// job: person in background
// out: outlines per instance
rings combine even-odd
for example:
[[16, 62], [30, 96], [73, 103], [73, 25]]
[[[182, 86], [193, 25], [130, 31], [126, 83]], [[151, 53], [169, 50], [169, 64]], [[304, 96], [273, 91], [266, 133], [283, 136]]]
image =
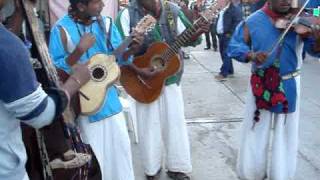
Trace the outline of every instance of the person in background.
[[239, 9], [234, 6], [231, 0], [225, 0], [228, 5], [222, 10], [221, 10], [217, 19], [215, 28], [218, 35], [220, 55], [222, 60], [222, 66], [221, 66], [219, 74], [215, 76], [215, 79], [219, 81], [223, 81], [227, 80], [228, 77], [233, 76], [234, 72], [234, 70], [232, 60], [227, 54], [227, 48], [232, 35], [235, 28], [239, 23], [242, 19], [241, 18], [241, 13]]

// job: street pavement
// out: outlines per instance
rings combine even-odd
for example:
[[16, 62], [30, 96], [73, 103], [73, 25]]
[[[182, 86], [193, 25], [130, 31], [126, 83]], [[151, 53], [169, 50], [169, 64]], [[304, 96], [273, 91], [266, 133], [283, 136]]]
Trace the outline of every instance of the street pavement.
[[[191, 175], [192, 180], [237, 180], [236, 169], [237, 153], [241, 124], [243, 117], [244, 104], [247, 90], [250, 68], [249, 64], [240, 64], [234, 60], [235, 73], [235, 77], [231, 78], [224, 82], [219, 82], [214, 79], [214, 75], [218, 74], [221, 63], [220, 54], [211, 50], [203, 51], [204, 45], [199, 46], [191, 49], [191, 59], [185, 61], [185, 71], [182, 82], [182, 87], [184, 95], [185, 111], [186, 118], [192, 150], [192, 157], [193, 171]], [[312, 58], [308, 57], [305, 62], [302, 71], [302, 94], [301, 107], [300, 130], [299, 138], [300, 138], [297, 172], [295, 180], [320, 180], [320, 93], [320, 62]], [[136, 180], [143, 180], [145, 179], [141, 162], [141, 156], [137, 144], [132, 143]], [[163, 169], [160, 180], [170, 180]]]

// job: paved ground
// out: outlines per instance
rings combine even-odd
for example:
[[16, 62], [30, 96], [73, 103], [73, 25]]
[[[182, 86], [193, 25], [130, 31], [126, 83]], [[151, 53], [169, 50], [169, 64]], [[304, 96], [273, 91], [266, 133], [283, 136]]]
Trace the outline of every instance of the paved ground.
[[[219, 54], [211, 50], [207, 51], [203, 51], [203, 45], [191, 50], [192, 59], [186, 61], [185, 73], [182, 82], [185, 104], [185, 114], [187, 119], [190, 139], [192, 147], [193, 170], [192, 177], [193, 180], [234, 180], [238, 179], [235, 172], [235, 167], [237, 156], [237, 149], [239, 142], [239, 130], [241, 125], [245, 96], [247, 89], [249, 73], [249, 66], [235, 62], [235, 77], [223, 83], [215, 81], [213, 77], [219, 70], [221, 64]], [[298, 168], [296, 178], [296, 180], [319, 180], [320, 178], [320, 105], [320, 62], [308, 58], [304, 65], [302, 73], [302, 99], [300, 129], [300, 139]], [[134, 162], [136, 177], [137, 180], [144, 180], [143, 170], [140, 159], [140, 155], [136, 144], [133, 144]], [[161, 180], [165, 180], [169, 179], [163, 171], [161, 176]]]

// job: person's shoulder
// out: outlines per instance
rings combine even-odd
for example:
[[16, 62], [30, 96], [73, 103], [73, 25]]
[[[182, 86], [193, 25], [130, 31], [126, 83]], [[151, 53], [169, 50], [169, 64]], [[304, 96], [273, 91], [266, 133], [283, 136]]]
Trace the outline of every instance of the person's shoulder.
[[101, 16], [103, 20], [107, 20], [112, 21], [114, 19], [110, 16]]
[[261, 10], [259, 10], [255, 12], [248, 17], [247, 20], [249, 22], [261, 21], [261, 20], [266, 18], [267, 17], [265, 13]]
[[107, 25], [105, 26], [108, 27], [113, 24], [113, 18], [109, 16], [102, 16], [102, 18], [103, 22]]
[[[28, 61], [28, 53], [26, 48], [20, 39], [12, 33], [5, 29], [1, 28], [0, 29], [0, 34], [1, 32], [0, 41], [0, 66], [2, 70], [1, 71], [5, 72], [16, 73], [10, 70], [10, 69], [20, 67], [18, 68], [22, 68], [26, 65], [25, 61]], [[10, 76], [9, 74], [6, 75]]]
[[67, 14], [65, 15], [58, 19], [58, 20], [53, 27], [62, 26], [66, 26], [71, 25], [69, 24], [73, 22], [73, 21], [71, 17]]
[[128, 7], [121, 9], [118, 13], [117, 17], [121, 17], [120, 18], [124, 16], [129, 16], [129, 11]]
[[4, 55], [7, 54], [8, 51], [12, 53], [8, 53], [10, 54], [14, 54], [13, 51], [24, 47], [22, 41], [15, 35], [7, 29], [4, 26], [0, 25], [0, 35], [1, 33], [0, 40], [0, 51], [1, 51], [0, 55]]

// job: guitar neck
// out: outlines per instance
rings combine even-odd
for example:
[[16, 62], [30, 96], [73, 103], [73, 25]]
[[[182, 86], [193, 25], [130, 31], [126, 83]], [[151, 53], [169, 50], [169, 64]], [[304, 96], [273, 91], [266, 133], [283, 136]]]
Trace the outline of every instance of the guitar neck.
[[[168, 50], [170, 54], [171, 53], [173, 55], [177, 53], [178, 53], [179, 49], [183, 46], [190, 42], [190, 41], [192, 38], [200, 28], [199, 23], [204, 21], [208, 21], [203, 17], [201, 15], [201, 17], [197, 19], [195, 23], [191, 27], [187, 29], [179, 35], [173, 44], [171, 44], [169, 49]], [[168, 52], [164, 52], [167, 53], [168, 53]]]

